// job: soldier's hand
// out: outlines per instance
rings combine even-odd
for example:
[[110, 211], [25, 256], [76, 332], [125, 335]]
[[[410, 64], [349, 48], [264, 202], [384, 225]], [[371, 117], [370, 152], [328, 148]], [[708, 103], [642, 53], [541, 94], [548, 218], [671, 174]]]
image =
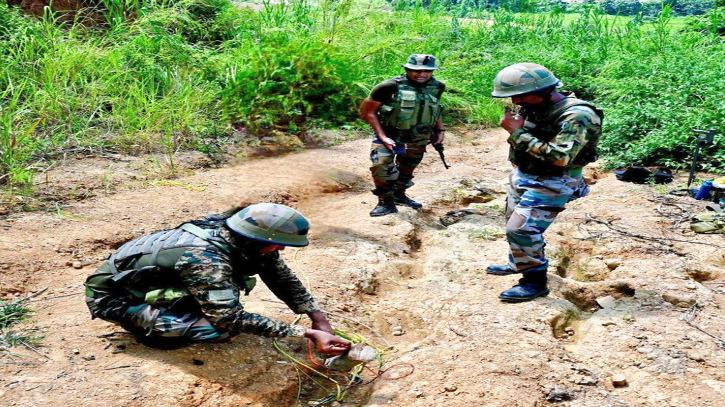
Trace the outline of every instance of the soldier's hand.
[[312, 322], [312, 329], [319, 330], [333, 334], [333, 330], [325, 315], [322, 311], [315, 311], [308, 314], [308, 315]]
[[379, 137], [379, 139], [386, 147], [386, 148], [392, 152], [396, 143], [395, 142], [394, 140], [386, 136], [383, 136]]
[[444, 142], [445, 134], [445, 130], [440, 130], [435, 133], [435, 141], [431, 144], [438, 145], [439, 145], [443, 143]]
[[330, 333], [324, 331], [313, 329], [306, 329], [305, 337], [313, 341], [318, 351], [328, 355], [339, 355], [350, 349], [352, 343]]
[[500, 122], [501, 127], [508, 131], [510, 134], [517, 130], [523, 128], [524, 119], [521, 115], [515, 114], [511, 110], [511, 108], [507, 106], [503, 115]]

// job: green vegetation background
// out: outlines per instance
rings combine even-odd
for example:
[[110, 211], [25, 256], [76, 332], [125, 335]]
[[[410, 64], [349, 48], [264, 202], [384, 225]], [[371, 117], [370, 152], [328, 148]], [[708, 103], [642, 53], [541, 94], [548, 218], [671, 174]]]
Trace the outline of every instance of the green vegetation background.
[[445, 101], [449, 123], [483, 127], [497, 126], [503, 106], [489, 96], [494, 75], [508, 64], [528, 61], [546, 65], [560, 77], [568, 90], [605, 108], [606, 115], [601, 152], [610, 168], [636, 164], [688, 168], [697, 139], [691, 129], [718, 129], [715, 144], [701, 151], [700, 169], [716, 172], [725, 172], [725, 104], [720, 101], [725, 87], [725, 51], [717, 9], [695, 21], [674, 23], [667, 6], [656, 19], [605, 16], [593, 7], [585, 7], [577, 14], [488, 12], [466, 7], [442, 7], [398, 4], [394, 7], [382, 0], [321, 0], [314, 3], [298, 0], [278, 4], [266, 3], [258, 12], [227, 0], [143, 1], [106, 0], [106, 25], [87, 28], [80, 20], [62, 22], [51, 13], [40, 19], [21, 16], [17, 10], [0, 3], [0, 184], [13, 187], [31, 187], [34, 172], [64, 152], [109, 150], [126, 153], [158, 151], [170, 154], [187, 147], [211, 154], [232, 142], [232, 129], [246, 129], [253, 136], [278, 133], [303, 134], [317, 128], [366, 128], [356, 117], [357, 106], [375, 83], [403, 72], [400, 66], [411, 52], [436, 54], [443, 68], [436, 76], [449, 85]]

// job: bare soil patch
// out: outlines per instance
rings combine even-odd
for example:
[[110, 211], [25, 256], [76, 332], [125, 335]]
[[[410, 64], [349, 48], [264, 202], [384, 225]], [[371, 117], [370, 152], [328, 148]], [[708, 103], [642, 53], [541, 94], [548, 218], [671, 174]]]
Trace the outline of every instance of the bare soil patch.
[[[524, 304], [502, 304], [496, 296], [516, 282], [516, 276], [486, 276], [485, 266], [503, 261], [508, 250], [503, 233], [504, 186], [511, 166], [506, 162], [505, 134], [500, 130], [460, 130], [451, 132], [446, 151], [452, 168], [445, 170], [435, 154], [428, 152], [409, 194], [426, 205], [421, 212], [402, 207], [399, 214], [370, 219], [368, 213], [375, 203], [368, 174], [368, 139], [355, 140], [336, 146], [240, 162], [224, 168], [207, 169], [202, 157], [175, 158], [182, 171], [176, 179], [160, 182], [153, 157], [90, 157], [66, 162], [37, 179], [43, 211], [0, 214], [0, 299], [7, 300], [34, 295], [28, 304], [38, 312], [28, 324], [44, 327], [45, 338], [36, 350], [16, 348], [0, 353], [0, 399], [7, 406], [294, 406], [299, 391], [299, 406], [329, 394], [308, 377], [301, 376], [269, 339], [244, 334], [227, 344], [204, 344], [168, 351], [146, 348], [111, 324], [90, 318], [82, 296], [84, 278], [116, 247], [130, 238], [228, 208], [244, 200], [280, 202], [297, 207], [312, 221], [311, 246], [282, 253], [292, 268], [310, 282], [311, 289], [336, 327], [363, 336], [380, 347], [395, 346], [383, 356], [387, 375], [354, 390], [338, 406], [678, 406], [720, 406], [725, 395], [725, 324], [721, 307], [725, 304], [725, 238], [721, 235], [697, 235], [689, 230], [689, 216], [704, 210], [705, 203], [667, 193], [671, 187], [628, 184], [599, 169], [587, 170], [595, 182], [590, 195], [571, 203], [547, 233], [552, 294]], [[295, 316], [261, 285], [245, 301], [250, 310], [291, 322]], [[308, 361], [304, 343], [280, 340], [280, 347], [295, 358]], [[687, 174], [677, 174], [676, 184], [686, 182]]]

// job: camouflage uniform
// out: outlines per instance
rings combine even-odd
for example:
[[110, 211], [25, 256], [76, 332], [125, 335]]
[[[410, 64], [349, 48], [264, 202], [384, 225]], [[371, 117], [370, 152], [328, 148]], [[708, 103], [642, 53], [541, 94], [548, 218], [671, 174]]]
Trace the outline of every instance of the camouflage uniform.
[[[252, 275], [258, 275], [274, 294], [297, 314], [310, 313], [320, 309], [308, 291], [284, 262], [277, 251], [264, 255], [259, 255], [260, 244], [235, 233], [220, 224], [214, 230], [214, 241], [204, 241], [185, 230], [179, 232], [179, 228], [139, 238], [125, 244], [116, 253], [125, 253], [129, 256], [111, 257], [86, 281], [86, 302], [93, 316], [117, 323], [140, 336], [155, 337], [183, 337], [196, 341], [222, 340], [243, 332], [272, 337], [301, 336], [305, 328], [281, 322], [253, 313], [246, 312], [239, 297], [242, 292], [248, 293], [254, 287]], [[157, 259], [148, 260], [149, 255], [138, 254], [140, 245], [148, 245], [162, 249]], [[172, 247], [167, 243], [170, 235], [181, 242]], [[200, 318], [208, 320], [210, 324], [200, 324]], [[164, 264], [163, 256], [173, 259]], [[112, 260], [116, 267], [109, 265]], [[228, 251], [219, 247], [228, 247]]]
[[542, 235], [573, 196], [582, 196], [587, 193], [579, 191], [586, 186], [582, 181], [582, 167], [588, 163], [596, 160], [596, 147], [601, 131], [601, 111], [584, 102], [569, 97], [555, 105], [521, 112], [526, 118], [524, 128], [514, 131], [508, 139], [510, 146], [510, 160], [518, 166], [511, 172], [507, 198], [506, 233], [510, 248], [509, 258], [510, 266], [523, 273], [527, 281], [545, 283], [548, 264], [544, 251], [545, 243]]
[[374, 195], [386, 195], [391, 193], [395, 190], [402, 191], [407, 189], [413, 185], [412, 179], [414, 178], [413, 172], [421, 162], [426, 151], [426, 147], [429, 142], [429, 134], [424, 134], [409, 138], [409, 142], [405, 143], [405, 153], [401, 154], [396, 154], [391, 151], [376, 138], [371, 145], [370, 159], [372, 163], [370, 169], [375, 187]]
[[[374, 87], [368, 98], [383, 104], [378, 113], [382, 126], [387, 136], [405, 145], [405, 152], [397, 154], [391, 151], [373, 134], [373, 140], [370, 151], [370, 159], [372, 163], [370, 169], [375, 187], [374, 194], [380, 196], [388, 195], [395, 191], [404, 191], [413, 185], [414, 171], [421, 162], [426, 151], [432, 132], [440, 115], [440, 107], [438, 101], [445, 88], [445, 84], [432, 77], [426, 84], [418, 84], [408, 80], [404, 75], [380, 83]], [[400, 87], [416, 92], [418, 96], [414, 101], [417, 105], [415, 109], [416, 117], [409, 119], [407, 123], [399, 118], [400, 102], [395, 99], [400, 97]], [[422, 121], [419, 117], [424, 109], [429, 113]], [[408, 110], [413, 111], [413, 106], [407, 106]], [[409, 105], [413, 100], [408, 100]]]

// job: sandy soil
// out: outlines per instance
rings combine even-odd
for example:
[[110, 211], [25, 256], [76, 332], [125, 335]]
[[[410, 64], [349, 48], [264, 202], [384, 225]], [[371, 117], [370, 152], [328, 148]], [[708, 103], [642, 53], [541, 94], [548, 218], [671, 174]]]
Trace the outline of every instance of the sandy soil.
[[[375, 380], [376, 364], [362, 373], [367, 384], [353, 389], [336, 406], [670, 406], [721, 406], [725, 391], [725, 322], [721, 308], [725, 303], [725, 238], [721, 235], [696, 235], [689, 230], [689, 216], [703, 210], [705, 203], [666, 192], [674, 187], [639, 185], [620, 182], [610, 173], [590, 168], [587, 175], [595, 181], [591, 195], [571, 203], [547, 233], [552, 293], [549, 297], [522, 304], [501, 304], [497, 293], [515, 284], [516, 276], [487, 276], [485, 266], [503, 261], [507, 252], [501, 211], [509, 165], [506, 161], [505, 135], [502, 131], [452, 131], [446, 152], [452, 168], [445, 170], [434, 153], [427, 155], [409, 194], [426, 205], [421, 212], [402, 207], [399, 214], [377, 218], [367, 216], [375, 201], [370, 193], [366, 138], [334, 147], [246, 161], [218, 169], [205, 169], [203, 156], [176, 157], [177, 169], [184, 175], [172, 181], [158, 181], [159, 157], [92, 156], [70, 159], [37, 178], [39, 201], [33, 205], [49, 210], [20, 213], [5, 208], [0, 211], [0, 299], [27, 298], [36, 315], [24, 327], [42, 327], [45, 337], [36, 349], [16, 348], [0, 353], [0, 406], [295, 406], [309, 406], [335, 389], [331, 382], [302, 375], [269, 339], [246, 335], [224, 344], [200, 344], [172, 351], [146, 348], [111, 324], [90, 318], [82, 296], [84, 279], [113, 249], [130, 238], [222, 210], [241, 201], [275, 201], [296, 207], [312, 221], [311, 245], [299, 251], [287, 250], [282, 254], [293, 269], [306, 279], [336, 328], [360, 335], [381, 349], [392, 346], [383, 356], [385, 373]], [[291, 322], [295, 316], [260, 284], [246, 300], [248, 309]], [[310, 363], [305, 343], [279, 340], [279, 347], [302, 362]], [[682, 185], [688, 175], [679, 173], [676, 184]]]

